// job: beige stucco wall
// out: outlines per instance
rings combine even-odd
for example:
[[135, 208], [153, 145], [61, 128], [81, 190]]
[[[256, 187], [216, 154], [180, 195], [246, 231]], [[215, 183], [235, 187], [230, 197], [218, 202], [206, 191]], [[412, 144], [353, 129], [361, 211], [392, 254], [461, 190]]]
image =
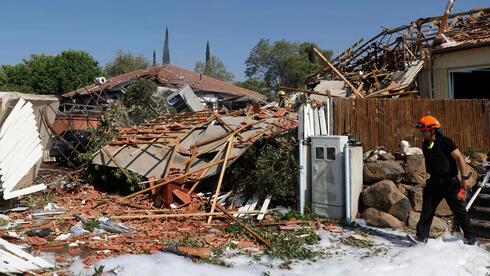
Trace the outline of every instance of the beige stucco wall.
[[432, 79], [434, 98], [438, 99], [449, 98], [449, 76], [448, 74], [449, 70], [466, 68], [477, 67], [483, 67], [487, 66], [490, 67], [490, 46], [486, 46], [470, 49], [464, 49], [443, 53], [433, 55], [432, 68]]

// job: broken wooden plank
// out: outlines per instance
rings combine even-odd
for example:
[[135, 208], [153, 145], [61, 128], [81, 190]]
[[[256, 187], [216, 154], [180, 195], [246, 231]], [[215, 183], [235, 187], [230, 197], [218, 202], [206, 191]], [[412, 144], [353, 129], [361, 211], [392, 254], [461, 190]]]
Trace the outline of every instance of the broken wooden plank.
[[254, 125], [264, 122], [266, 120], [261, 120], [259, 121], [250, 123], [243, 126], [236, 130], [231, 133], [228, 133], [228, 135], [209, 146], [192, 157], [185, 161], [180, 164], [184, 165], [194, 160], [194, 159], [198, 157], [221, 144], [230, 137], [243, 130]]
[[[153, 186], [134, 193], [127, 196], [122, 199], [128, 199], [140, 194], [141, 194], [154, 189], [175, 181], [185, 177], [201, 171], [216, 165], [217, 165], [225, 160], [223, 159], [206, 165], [202, 167], [184, 174], [168, 179], [161, 183], [156, 184]], [[148, 183], [152, 181], [158, 181], [163, 179], [164, 178], [161, 178], [157, 179], [140, 182], [139, 184], [143, 184]], [[228, 158], [230, 159], [238, 157], [238, 153]]]
[[264, 202], [260, 210], [260, 214], [258, 215], [257, 220], [262, 220], [267, 212], [268, 206], [270, 203], [272, 197], [270, 194], [264, 201]]
[[[233, 132], [235, 130], [227, 123], [211, 109], [209, 108], [207, 109], [215, 116], [216, 120], [217, 120], [223, 124], [221, 125], [223, 125], [228, 129]], [[242, 140], [244, 139], [242, 135], [239, 133], [237, 133], [237, 136]]]
[[266, 240], [238, 219], [236, 218], [222, 206], [219, 204], [217, 204], [216, 207], [221, 211], [228, 217], [239, 224], [244, 228], [251, 234], [255, 237], [265, 245], [270, 248], [271, 247], [271, 243], [267, 240]]
[[128, 179], [130, 178], [129, 174], [127, 172], [119, 163], [105, 148], [106, 147], [101, 147], [102, 151], [104, 151], [104, 152], [116, 165], [124, 174]]
[[[233, 147], [235, 139], [232, 135], [228, 141], [228, 145], [226, 153], [223, 164], [222, 165], [222, 169], [219, 178], [214, 199], [212, 204], [210, 213], [213, 213], [215, 209], [221, 187], [221, 186], [226, 168], [227, 163], [231, 152], [233, 149]], [[207, 225], [208, 224], [210, 224], [212, 220], [212, 216], [210, 215], [208, 219]]]
[[[127, 220], [136, 219], [144, 219], [167, 218], [190, 217], [206, 217], [210, 215], [215, 216], [225, 216], [225, 212], [218, 212], [210, 213], [202, 212], [200, 213], [193, 213], [171, 214], [165, 214], [143, 215], [137, 215], [115, 216], [111, 216], [111, 219]], [[228, 213], [235, 214], [258, 214], [261, 212], [257, 210], [251, 211], [231, 211]], [[62, 216], [64, 217], [47, 217], [43, 219], [50, 220], [60, 220], [73, 219], [73, 217]], [[86, 216], [85, 219], [96, 219], [101, 216]]]
[[332, 71], [336, 73], [351, 89], [356, 96], [360, 98], [364, 98], [363, 97], [352, 84], [351, 82], [346, 79], [344, 75], [333, 66], [318, 50], [319, 49], [313, 48], [314, 52], [318, 55], [323, 62], [332, 69]]
[[[187, 195], [190, 195], [198, 185], [203, 177], [206, 175], [210, 168], [210, 167], [203, 171], [199, 177], [199, 179], [195, 182], [191, 188], [187, 193]], [[226, 147], [222, 147], [215, 156], [210, 163], [212, 163], [216, 162], [216, 161], [225, 148]]]
[[163, 175], [163, 179], [167, 178], [169, 172], [176, 153], [179, 145], [180, 145], [180, 138], [177, 138], [176, 142], [175, 142], [173, 150], [169, 160], [167, 164], [167, 166]]

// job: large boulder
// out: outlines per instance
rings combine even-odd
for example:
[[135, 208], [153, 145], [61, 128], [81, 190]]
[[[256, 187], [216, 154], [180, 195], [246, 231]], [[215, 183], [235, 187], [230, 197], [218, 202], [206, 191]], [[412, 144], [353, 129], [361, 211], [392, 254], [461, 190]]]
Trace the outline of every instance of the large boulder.
[[[471, 172], [472, 174], [469, 180], [469, 188], [467, 189], [471, 189], [477, 183], [478, 175], [477, 171], [470, 166], [471, 165], [466, 164], [466, 167], [467, 173]], [[458, 178], [461, 179], [461, 174], [458, 169]]]
[[[410, 189], [408, 193], [411, 205], [412, 205], [413, 210], [420, 212], [422, 211], [423, 201], [423, 185], [418, 185]], [[453, 215], [453, 214], [448, 205], [445, 199], [441, 199], [443, 200], [441, 201], [436, 209], [435, 214], [438, 216], [449, 216]]]
[[441, 217], [449, 216], [453, 215], [453, 213], [450, 209], [448, 205], [446, 200], [444, 199], [442, 199], [442, 200], [439, 204], [437, 208], [436, 207], [435, 215]]
[[395, 160], [395, 156], [392, 153], [388, 152], [387, 153], [381, 154], [379, 156], [379, 160]]
[[369, 208], [363, 212], [362, 216], [368, 224], [375, 226], [385, 227], [396, 228], [401, 228], [403, 227], [403, 223], [395, 217], [391, 215], [388, 213], [381, 211], [371, 207], [372, 208]]
[[472, 161], [474, 161], [478, 162], [482, 164], [482, 163], [486, 163], [488, 158], [486, 154], [480, 152], [476, 152], [472, 154], [470, 158], [471, 158]]
[[398, 183], [402, 178], [405, 173], [403, 168], [397, 161], [391, 160], [382, 161], [377, 159], [377, 161], [368, 163], [364, 166], [363, 173], [363, 180], [369, 183], [372, 183], [383, 180], [391, 180]]
[[429, 174], [426, 172], [424, 156], [419, 154], [407, 156], [404, 168], [406, 172], [405, 181], [409, 183], [422, 184], [426, 185], [426, 181], [429, 177]]
[[[434, 216], [431, 226], [430, 231], [433, 232], [441, 232], [445, 231], [448, 226], [446, 222], [442, 219], [438, 217]], [[409, 229], [415, 230], [418, 222], [420, 218], [420, 214], [419, 212], [411, 211], [409, 216], [407, 225]]]
[[362, 200], [365, 206], [372, 207], [386, 212], [394, 216], [403, 221], [407, 220], [411, 207], [408, 198], [403, 195], [392, 181], [388, 180], [382, 180], [370, 186], [363, 191], [362, 196]]
[[419, 184], [408, 191], [408, 194], [411, 205], [414, 210], [419, 212], [422, 211], [423, 195], [423, 185]]
[[403, 184], [399, 184], [397, 185], [396, 185], [398, 189], [404, 196], [408, 197], [408, 191]]

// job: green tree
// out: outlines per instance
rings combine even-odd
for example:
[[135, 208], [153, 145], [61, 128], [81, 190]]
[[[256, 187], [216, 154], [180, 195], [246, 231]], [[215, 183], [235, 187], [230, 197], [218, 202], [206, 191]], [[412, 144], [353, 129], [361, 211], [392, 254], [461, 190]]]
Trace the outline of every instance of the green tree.
[[168, 35], [168, 27], [166, 27], [165, 38], [163, 52], [162, 61], [162, 65], [170, 64], [169, 44]]
[[15, 89], [22, 92], [31, 92], [41, 94], [60, 94], [72, 91], [80, 87], [93, 83], [95, 78], [103, 75], [102, 69], [94, 58], [84, 51], [70, 50], [62, 52], [56, 56], [38, 55], [31, 55], [30, 59], [26, 60], [14, 66], [6, 65], [2, 66], [5, 78], [2, 90], [6, 87], [11, 91]]
[[156, 93], [158, 87], [152, 80], [141, 79], [134, 82], [134, 83], [127, 87], [122, 99], [123, 105], [128, 108], [128, 114], [130, 119], [131, 117], [132, 124], [140, 124], [159, 115], [168, 113], [168, 108], [163, 98]]
[[100, 67], [98, 62], [90, 55], [86, 52], [82, 51], [70, 50], [68, 51], [64, 51], [56, 56], [55, 64], [56, 64], [57, 77], [59, 81], [59, 87], [57, 91], [69, 92], [81, 87], [94, 83], [95, 77], [100, 77], [104, 75], [103, 69]]
[[[29, 84], [34, 92], [41, 94], [59, 94], [64, 92], [68, 92], [76, 89], [80, 84], [78, 80], [77, 85], [74, 89], [70, 89], [70, 87], [68, 87], [63, 91], [59, 84], [60, 84], [59, 74], [61, 75], [60, 69], [66, 71], [73, 70], [70, 68], [62, 68], [57, 64], [57, 60], [56, 56], [36, 55], [31, 55], [29, 60], [25, 60], [26, 66], [29, 72]], [[72, 77], [76, 80], [75, 76]]]
[[7, 77], [5, 72], [5, 68], [4, 70], [3, 66], [0, 66], [0, 87], [1, 87], [7, 83]]
[[152, 65], [154, 68], [157, 64], [156, 63], [156, 53], [154, 49], [153, 54], [153, 60]]
[[32, 89], [30, 85], [29, 74], [27, 66], [22, 63], [13, 66], [11, 65], [4, 65], [0, 66], [0, 91], [14, 91], [26, 93], [33, 93]]
[[274, 97], [275, 94], [274, 94], [264, 81], [259, 80], [255, 79], [248, 79], [244, 81], [238, 81], [233, 83], [234, 85], [260, 93], [268, 97]]
[[31, 85], [34, 91], [43, 94], [59, 94], [69, 92], [79, 88], [93, 83], [95, 78], [103, 75], [103, 71], [98, 62], [90, 55], [83, 51], [70, 50], [62, 52], [55, 57], [37, 56], [31, 56], [31, 60], [27, 63], [31, 73]]
[[222, 63], [220, 59], [212, 55], [209, 61], [210, 62], [205, 63], [201, 61], [196, 62], [194, 69], [194, 71], [214, 78], [220, 80], [228, 82], [232, 82], [234, 78], [234, 77], [233, 73], [226, 71], [225, 65]]
[[207, 41], [206, 50], [206, 64], [210, 62], [210, 56], [211, 58], [210, 54], [210, 50], [209, 41]]
[[105, 69], [109, 77], [113, 77], [138, 70], [148, 68], [150, 64], [149, 60], [142, 55], [135, 56], [129, 52], [124, 54], [122, 50], [117, 50], [116, 56], [114, 60], [106, 64]]
[[[246, 66], [245, 74], [248, 78], [252, 78], [265, 81], [268, 87], [272, 89], [276, 89], [281, 85], [283, 86], [298, 87], [299, 83], [308, 75], [322, 67], [320, 61], [313, 52], [313, 48], [318, 48], [315, 43], [306, 42], [301, 44], [289, 42], [285, 40], [276, 41], [272, 43], [267, 39], [261, 39], [252, 49], [249, 56], [245, 62]], [[331, 50], [320, 50], [329, 59], [332, 55]]]

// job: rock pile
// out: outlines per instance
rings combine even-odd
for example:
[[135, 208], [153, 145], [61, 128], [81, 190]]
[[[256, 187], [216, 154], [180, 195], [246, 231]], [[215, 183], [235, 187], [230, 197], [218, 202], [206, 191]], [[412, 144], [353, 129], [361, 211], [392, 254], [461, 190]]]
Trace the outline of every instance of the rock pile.
[[[404, 153], [390, 153], [384, 148], [380, 147], [364, 154], [364, 166], [363, 170], [364, 186], [361, 197], [362, 211], [360, 215], [369, 224], [376, 226], [396, 228], [408, 228], [414, 230], [419, 219], [423, 201], [422, 196], [426, 181], [430, 177], [425, 168], [425, 160], [419, 148], [409, 148], [408, 153], [405, 147]], [[443, 232], [449, 226], [446, 222], [453, 214], [444, 198], [437, 208], [431, 228], [432, 234], [436, 235]], [[467, 170], [473, 174], [469, 181], [472, 188], [477, 182], [478, 173], [472, 166], [478, 167], [487, 161], [487, 155], [480, 153], [475, 153], [468, 159]]]

